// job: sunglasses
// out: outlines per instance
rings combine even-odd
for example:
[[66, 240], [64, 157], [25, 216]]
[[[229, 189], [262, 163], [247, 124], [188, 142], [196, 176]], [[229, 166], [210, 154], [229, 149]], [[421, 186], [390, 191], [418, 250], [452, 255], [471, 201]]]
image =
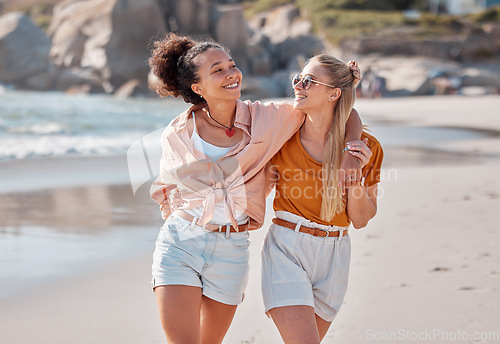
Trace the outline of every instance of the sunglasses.
[[330, 87], [332, 88], [336, 88], [336, 86], [331, 85], [314, 80], [310, 75], [307, 75], [301, 78], [302, 77], [298, 74], [297, 74], [292, 77], [291, 81], [292, 83], [292, 87], [294, 87], [299, 83], [302, 81], [302, 85], [305, 90], [307, 90], [311, 87], [312, 83], [318, 84]]

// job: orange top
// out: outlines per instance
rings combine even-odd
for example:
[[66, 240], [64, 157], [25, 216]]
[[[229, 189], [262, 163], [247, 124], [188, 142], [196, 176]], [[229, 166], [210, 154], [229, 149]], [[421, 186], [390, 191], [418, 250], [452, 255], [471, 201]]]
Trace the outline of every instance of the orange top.
[[[322, 199], [322, 164], [313, 159], [306, 151], [301, 143], [298, 131], [281, 149], [272, 159], [273, 171], [276, 175], [276, 194], [273, 206], [275, 211], [286, 211], [320, 224], [347, 227], [351, 221], [345, 211], [334, 216], [331, 221], [321, 221], [320, 214]], [[376, 138], [363, 131], [361, 139], [368, 138], [368, 145], [372, 153], [370, 160], [362, 170], [365, 181], [365, 186], [371, 186], [379, 182], [383, 155], [382, 147]]]

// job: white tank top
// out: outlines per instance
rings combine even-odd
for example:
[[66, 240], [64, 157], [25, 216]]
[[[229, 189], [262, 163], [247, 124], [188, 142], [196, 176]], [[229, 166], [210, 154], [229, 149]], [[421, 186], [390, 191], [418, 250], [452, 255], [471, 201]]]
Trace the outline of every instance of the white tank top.
[[[211, 144], [202, 139], [197, 132], [194, 112], [192, 112], [193, 122], [193, 132], [191, 138], [194, 148], [208, 156], [213, 160], [216, 161], [230, 151], [234, 147], [220, 147]], [[216, 203], [213, 217], [209, 222], [213, 224], [229, 224], [230, 222], [229, 218], [224, 213], [224, 205], [221, 203]], [[204, 208], [199, 206], [198, 208], [186, 209], [185, 212], [191, 215], [199, 218], [202, 216]], [[239, 224], [245, 223], [248, 217], [246, 214], [240, 211], [236, 210], [236, 219]]]
[[213, 145], [207, 142], [201, 138], [197, 132], [196, 128], [195, 115], [192, 111], [193, 121], [193, 132], [191, 138], [194, 146], [197, 150], [202, 152], [209, 157], [215, 161], [216, 161], [221, 157], [231, 150], [234, 147], [221, 147]]

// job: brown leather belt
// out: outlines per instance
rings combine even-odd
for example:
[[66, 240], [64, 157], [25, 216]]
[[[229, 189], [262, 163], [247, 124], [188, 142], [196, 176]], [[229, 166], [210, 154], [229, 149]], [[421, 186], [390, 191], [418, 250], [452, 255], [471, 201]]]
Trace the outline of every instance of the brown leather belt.
[[[199, 226], [211, 231], [221, 232], [225, 233], [228, 226], [226, 225], [219, 225], [211, 224], [209, 223], [204, 226], [200, 225], [201, 224], [195, 223]], [[173, 214], [182, 218], [190, 222], [193, 222], [194, 218], [195, 217], [185, 212], [180, 210], [176, 210]], [[246, 224], [242, 224], [238, 225], [238, 230], [237, 230], [231, 225], [229, 226], [230, 230], [230, 233], [233, 233], [247, 231], [249, 227], [249, 222], [244, 223]]]
[[[299, 232], [306, 233], [314, 236], [325, 237], [339, 237], [341, 231], [328, 231], [318, 228], [313, 228], [304, 226], [300, 226]], [[277, 218], [273, 218], [272, 221], [274, 224], [294, 230], [295, 230], [297, 224], [283, 219]], [[343, 231], [343, 236], [345, 236], [349, 233], [347, 229]]]

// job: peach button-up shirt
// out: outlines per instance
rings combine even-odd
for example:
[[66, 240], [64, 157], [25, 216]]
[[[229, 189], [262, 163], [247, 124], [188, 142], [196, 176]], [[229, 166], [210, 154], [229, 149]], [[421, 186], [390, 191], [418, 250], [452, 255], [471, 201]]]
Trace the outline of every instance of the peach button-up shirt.
[[250, 217], [250, 229], [256, 229], [262, 226], [265, 213], [265, 199], [269, 190], [265, 167], [270, 160], [300, 127], [305, 118], [303, 113], [293, 109], [290, 103], [264, 103], [237, 100], [235, 126], [244, 132], [243, 139], [227, 153], [216, 161], [194, 148], [186, 124], [189, 116], [197, 107], [192, 106], [173, 120], [162, 133], [161, 142], [163, 151], [160, 163], [160, 174], [151, 186], [151, 198], [159, 204], [164, 220], [172, 213], [168, 197], [171, 189], [179, 187], [182, 197], [186, 202], [182, 209], [187, 209], [203, 207], [203, 215], [197, 222], [204, 225], [212, 219], [216, 203], [223, 203], [225, 215], [230, 219], [232, 225], [236, 226], [236, 209]]

